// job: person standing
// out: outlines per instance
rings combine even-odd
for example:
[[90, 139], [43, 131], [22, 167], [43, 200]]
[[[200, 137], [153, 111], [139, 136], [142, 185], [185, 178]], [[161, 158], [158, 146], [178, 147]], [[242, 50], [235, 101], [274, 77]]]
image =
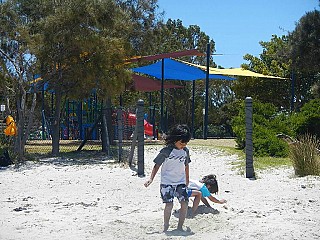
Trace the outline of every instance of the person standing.
[[188, 148], [186, 147], [191, 138], [191, 133], [189, 127], [184, 124], [179, 124], [170, 129], [169, 133], [165, 138], [165, 146], [159, 153], [154, 160], [155, 164], [153, 168], [149, 179], [145, 182], [144, 186], [147, 187], [152, 183], [160, 167], [161, 167], [161, 175], [160, 192], [163, 203], [165, 203], [164, 214], [164, 232], [168, 231], [170, 218], [172, 211], [174, 198], [177, 197], [180, 204], [179, 219], [177, 229], [181, 231], [185, 220], [188, 206], [188, 198], [187, 187], [189, 183], [189, 163], [191, 162]]

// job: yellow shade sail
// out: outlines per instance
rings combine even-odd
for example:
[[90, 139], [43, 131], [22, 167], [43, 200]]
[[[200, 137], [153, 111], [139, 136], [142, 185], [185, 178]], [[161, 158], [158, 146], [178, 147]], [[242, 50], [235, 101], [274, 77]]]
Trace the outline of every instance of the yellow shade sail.
[[[285, 78], [274, 76], [266, 75], [258, 73], [248, 70], [242, 68], [224, 69], [215, 68], [209, 67], [209, 74], [215, 74], [233, 76], [237, 76], [252, 77], [263, 78], [282, 79], [287, 79]], [[207, 68], [208, 67], [200, 65], [189, 63], [184, 61], [178, 60], [186, 64], [197, 67], [203, 70], [206, 70]]]

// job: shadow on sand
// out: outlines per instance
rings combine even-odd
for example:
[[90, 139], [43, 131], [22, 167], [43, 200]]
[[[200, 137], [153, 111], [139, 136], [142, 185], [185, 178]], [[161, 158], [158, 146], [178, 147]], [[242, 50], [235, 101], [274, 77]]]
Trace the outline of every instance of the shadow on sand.
[[[219, 214], [220, 212], [216, 209], [208, 207], [204, 205], [199, 205], [197, 211], [196, 210], [196, 215], [203, 214]], [[189, 206], [188, 205], [187, 218], [192, 218], [192, 208]], [[173, 215], [178, 218], [179, 218], [179, 210], [174, 210]]]

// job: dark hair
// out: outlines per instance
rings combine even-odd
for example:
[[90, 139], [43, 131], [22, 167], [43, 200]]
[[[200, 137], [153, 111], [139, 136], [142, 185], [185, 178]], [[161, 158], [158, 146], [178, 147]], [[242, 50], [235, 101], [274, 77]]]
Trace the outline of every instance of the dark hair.
[[218, 183], [216, 177], [216, 175], [212, 174], [208, 174], [210, 175], [207, 175], [202, 178], [202, 182], [205, 184], [208, 189], [210, 193], [218, 193]]
[[189, 128], [187, 125], [183, 124], [178, 124], [171, 128], [168, 134], [165, 138], [165, 141], [166, 145], [175, 144], [176, 142], [181, 140], [182, 143], [186, 143], [190, 141], [191, 137], [191, 133]]

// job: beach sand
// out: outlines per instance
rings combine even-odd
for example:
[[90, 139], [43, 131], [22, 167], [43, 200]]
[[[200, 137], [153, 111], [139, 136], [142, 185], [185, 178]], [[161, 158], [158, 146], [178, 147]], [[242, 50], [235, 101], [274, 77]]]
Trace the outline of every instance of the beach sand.
[[[190, 164], [190, 177], [196, 179], [211, 173], [216, 174], [219, 182], [219, 194], [215, 197], [227, 199], [227, 204], [211, 204], [214, 209], [207, 208], [201, 202], [197, 214], [194, 218], [187, 217], [184, 226], [184, 231], [175, 230], [178, 220], [179, 203], [175, 201], [168, 233], [163, 233], [163, 205], [159, 192], [160, 173], [158, 173], [153, 183], [146, 189], [143, 184], [149, 178], [153, 165], [153, 158], [163, 146], [155, 145], [145, 146], [145, 177], [137, 176], [136, 169], [123, 164], [99, 157], [80, 163], [73, 159], [48, 158], [36, 163], [30, 162], [16, 167], [12, 166], [0, 169], [0, 240], [55, 240], [150, 239], [154, 240], [163, 239], [295, 239], [303, 240], [320, 239], [320, 178], [314, 176], [296, 177], [292, 168], [270, 169], [257, 173], [257, 180], [251, 180], [233, 170], [232, 163], [239, 160], [237, 155], [230, 155], [217, 148], [214, 144], [202, 147], [190, 143], [189, 147], [192, 162]], [[191, 200], [188, 207], [192, 206]]]

